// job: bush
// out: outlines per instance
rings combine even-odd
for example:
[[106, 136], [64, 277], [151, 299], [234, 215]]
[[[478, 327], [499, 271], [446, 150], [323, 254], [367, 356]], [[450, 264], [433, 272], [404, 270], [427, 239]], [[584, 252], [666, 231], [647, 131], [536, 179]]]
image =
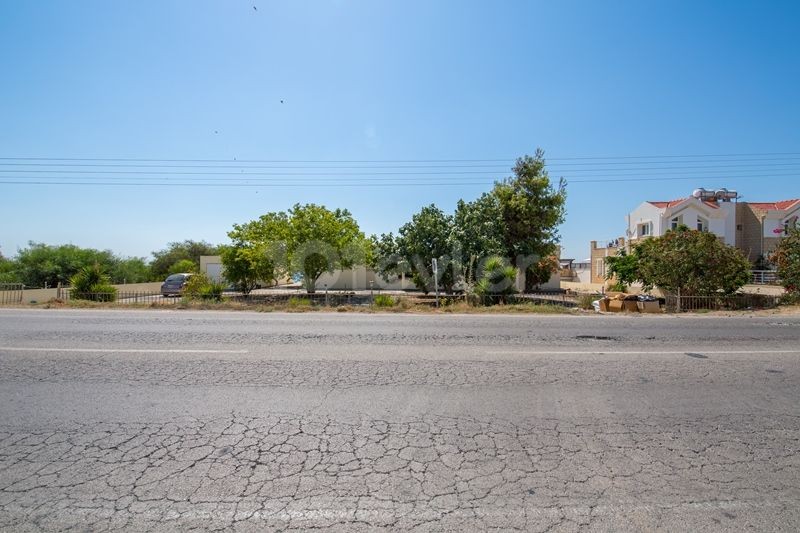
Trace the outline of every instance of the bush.
[[800, 295], [800, 228], [792, 228], [788, 233], [780, 242], [774, 252], [770, 255], [770, 260], [777, 265], [777, 272], [783, 286], [789, 294]]
[[220, 301], [222, 299], [222, 295], [224, 288], [222, 284], [212, 281], [206, 274], [195, 274], [189, 278], [184, 288], [184, 295], [189, 298], [196, 299]]
[[484, 262], [481, 279], [474, 285], [474, 291], [484, 304], [501, 303], [506, 303], [508, 296], [517, 293], [515, 285], [517, 274], [517, 269], [507, 263], [506, 260], [498, 256], [491, 256]]
[[84, 267], [77, 272], [71, 279], [71, 296], [73, 299], [108, 302], [109, 301], [116, 301], [117, 289], [110, 284], [110, 279], [99, 264], [95, 263], [94, 265]]
[[394, 297], [384, 294], [379, 294], [374, 297], [374, 306], [384, 308], [394, 307], [397, 302]]
[[300, 308], [311, 307], [312, 303], [309, 298], [291, 297], [288, 301], [288, 307], [293, 309]]
[[99, 302], [114, 302], [117, 298], [117, 288], [109, 284], [99, 284], [93, 286], [91, 292], [91, 300]]

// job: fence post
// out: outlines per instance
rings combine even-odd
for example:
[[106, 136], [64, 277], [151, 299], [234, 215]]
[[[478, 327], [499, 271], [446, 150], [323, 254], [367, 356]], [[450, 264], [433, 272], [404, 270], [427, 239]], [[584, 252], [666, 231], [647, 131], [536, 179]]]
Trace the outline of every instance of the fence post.
[[680, 286], [677, 290], [676, 307], [676, 312], [679, 313], [681, 312], [681, 291]]
[[329, 306], [328, 293], [328, 288], [327, 284], [324, 284], [325, 296], [325, 306], [327, 307]]

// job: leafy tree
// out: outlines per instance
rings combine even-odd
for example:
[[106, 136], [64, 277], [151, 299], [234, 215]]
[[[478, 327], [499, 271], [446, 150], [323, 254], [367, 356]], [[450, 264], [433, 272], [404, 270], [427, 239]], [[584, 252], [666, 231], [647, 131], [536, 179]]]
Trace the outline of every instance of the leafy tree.
[[408, 263], [399, 253], [397, 241], [396, 237], [391, 232], [378, 237], [374, 235], [370, 237], [372, 252], [372, 260], [369, 265], [385, 280], [388, 282], [394, 281], [404, 274], [409, 274], [410, 272]]
[[158, 251], [152, 252], [153, 259], [150, 264], [151, 272], [151, 278], [154, 280], [162, 280], [169, 275], [172, 266], [182, 259], [191, 260], [195, 266], [193, 271], [199, 271], [200, 256], [207, 255], [218, 255], [218, 247], [204, 241], [186, 240], [182, 242], [172, 242], [168, 244], [166, 248]]
[[171, 265], [168, 271], [168, 275], [176, 274], [181, 273], [195, 273], [199, 271], [199, 265], [190, 259], [182, 259]]
[[559, 240], [558, 227], [565, 219], [566, 182], [561, 178], [557, 187], [553, 187], [545, 167], [544, 152], [539, 148], [533, 157], [527, 156], [518, 159], [513, 169], [513, 176], [495, 185], [492, 193], [499, 201], [502, 223], [504, 253], [507, 257], [514, 258], [514, 263], [519, 269], [525, 268], [525, 290], [529, 292], [535, 285], [535, 272], [530, 267], [540, 259], [554, 254]]
[[20, 283], [20, 280], [16, 272], [16, 262], [5, 258], [0, 252], [0, 283]]
[[66, 285], [74, 275], [84, 267], [98, 264], [106, 272], [112, 269], [117, 259], [110, 251], [102, 251], [70, 245], [51, 246], [41, 243], [29, 242], [28, 247], [19, 251], [17, 255], [15, 270], [20, 281], [30, 287], [56, 286], [60, 283]]
[[98, 301], [116, 301], [117, 289], [110, 284], [110, 278], [104, 271], [100, 264], [96, 263], [92, 265], [83, 267], [70, 279], [71, 291], [71, 297], [75, 299]]
[[647, 291], [656, 286], [666, 292], [688, 295], [697, 295], [732, 294], [746, 284], [750, 275], [750, 263], [741, 251], [720, 241], [714, 233], [691, 230], [684, 225], [660, 237], [647, 239], [637, 244], [633, 250], [637, 265], [637, 277]]
[[483, 299], [484, 304], [501, 303], [506, 303], [508, 296], [517, 292], [516, 285], [517, 269], [508, 263], [508, 261], [499, 256], [490, 256], [484, 262], [482, 266], [482, 274], [481, 278], [475, 285], [475, 293]]
[[149, 266], [143, 258], [134, 257], [128, 258], [117, 258], [111, 268], [110, 276], [113, 283], [141, 283], [150, 281], [153, 277]]
[[616, 256], [610, 256], [605, 259], [607, 267], [606, 279], [609, 280], [613, 279], [617, 281], [617, 286], [622, 292], [626, 291], [629, 286], [638, 281], [639, 277], [639, 271], [638, 256], [635, 254], [628, 254], [624, 249], [620, 249]]
[[427, 293], [434, 289], [434, 280], [432, 274], [432, 260], [437, 258], [438, 264], [439, 285], [447, 292], [451, 292], [456, 281], [454, 273], [452, 251], [453, 217], [446, 214], [433, 204], [431, 204], [412, 216], [412, 220], [401, 227], [395, 242], [397, 254], [402, 260], [403, 264], [412, 275], [412, 279], [417, 287]]
[[777, 267], [777, 271], [782, 284], [790, 295], [796, 296], [800, 296], [800, 228], [793, 228], [788, 230], [787, 235], [783, 237], [776, 248], [771, 255], [770, 259]]
[[285, 250], [289, 232], [288, 216], [285, 212], [266, 213], [258, 219], [244, 224], [234, 224], [234, 228], [227, 234], [232, 241], [231, 245], [221, 247], [220, 254], [224, 269], [223, 275], [225, 279], [234, 284], [239, 291], [248, 294], [261, 284], [269, 284], [275, 281], [282, 270], [279, 266], [285, 264]]
[[460, 260], [461, 270], [460, 274], [467, 283], [473, 282], [475, 278], [475, 272], [478, 263], [481, 259], [491, 255], [501, 255], [505, 253], [503, 237], [503, 220], [498, 198], [492, 194], [485, 193], [477, 199], [471, 202], [459, 200], [454, 214], [452, 238], [461, 254]]
[[332, 211], [316, 204], [296, 205], [286, 213], [269, 213], [256, 220], [240, 225], [235, 225], [229, 236], [233, 241], [230, 247], [224, 249], [222, 258], [225, 271], [225, 277], [246, 292], [252, 289], [258, 281], [271, 281], [281, 275], [300, 276], [307, 291], [313, 294], [317, 279], [325, 272], [331, 272], [337, 268], [350, 268], [356, 264], [366, 264], [373, 261], [371, 244], [361, 231], [349, 211], [338, 209]]
[[372, 248], [369, 241], [361, 231], [357, 223], [348, 210], [336, 209], [331, 211], [322, 206], [311, 204], [302, 205], [297, 204], [288, 212], [288, 240], [286, 244], [285, 264], [290, 275], [301, 275], [308, 294], [315, 292], [316, 281], [325, 272], [332, 272], [337, 268], [346, 269], [358, 264], [366, 264], [372, 261]]

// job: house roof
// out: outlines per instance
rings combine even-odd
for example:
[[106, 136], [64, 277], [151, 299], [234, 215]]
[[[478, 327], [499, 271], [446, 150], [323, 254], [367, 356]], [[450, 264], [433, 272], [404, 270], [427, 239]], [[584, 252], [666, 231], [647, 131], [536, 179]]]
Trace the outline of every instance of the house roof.
[[[663, 209], [671, 208], [679, 205], [683, 203], [688, 200], [692, 199], [694, 197], [688, 197], [669, 201], [647, 201], [651, 204], [658, 208]], [[717, 209], [720, 208], [715, 201], [704, 200], [703, 203], [710, 207]]]
[[790, 200], [786, 200], [774, 202], [748, 202], [748, 205], [758, 209], [767, 210], [771, 210], [784, 211], [796, 206], [798, 204], [800, 204], [800, 199], [792, 199]]

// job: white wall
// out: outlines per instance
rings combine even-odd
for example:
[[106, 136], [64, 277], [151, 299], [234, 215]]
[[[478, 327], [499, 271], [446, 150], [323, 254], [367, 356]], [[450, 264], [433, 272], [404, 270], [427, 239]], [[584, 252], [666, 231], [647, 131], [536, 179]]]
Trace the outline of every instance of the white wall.
[[652, 235], [662, 235], [664, 230], [662, 227], [662, 220], [661, 218], [662, 210], [653, 205], [648, 202], [644, 202], [629, 214], [628, 234], [627, 235], [629, 239], [636, 239], [640, 237], [638, 233], [638, 226], [643, 223], [652, 222]]

